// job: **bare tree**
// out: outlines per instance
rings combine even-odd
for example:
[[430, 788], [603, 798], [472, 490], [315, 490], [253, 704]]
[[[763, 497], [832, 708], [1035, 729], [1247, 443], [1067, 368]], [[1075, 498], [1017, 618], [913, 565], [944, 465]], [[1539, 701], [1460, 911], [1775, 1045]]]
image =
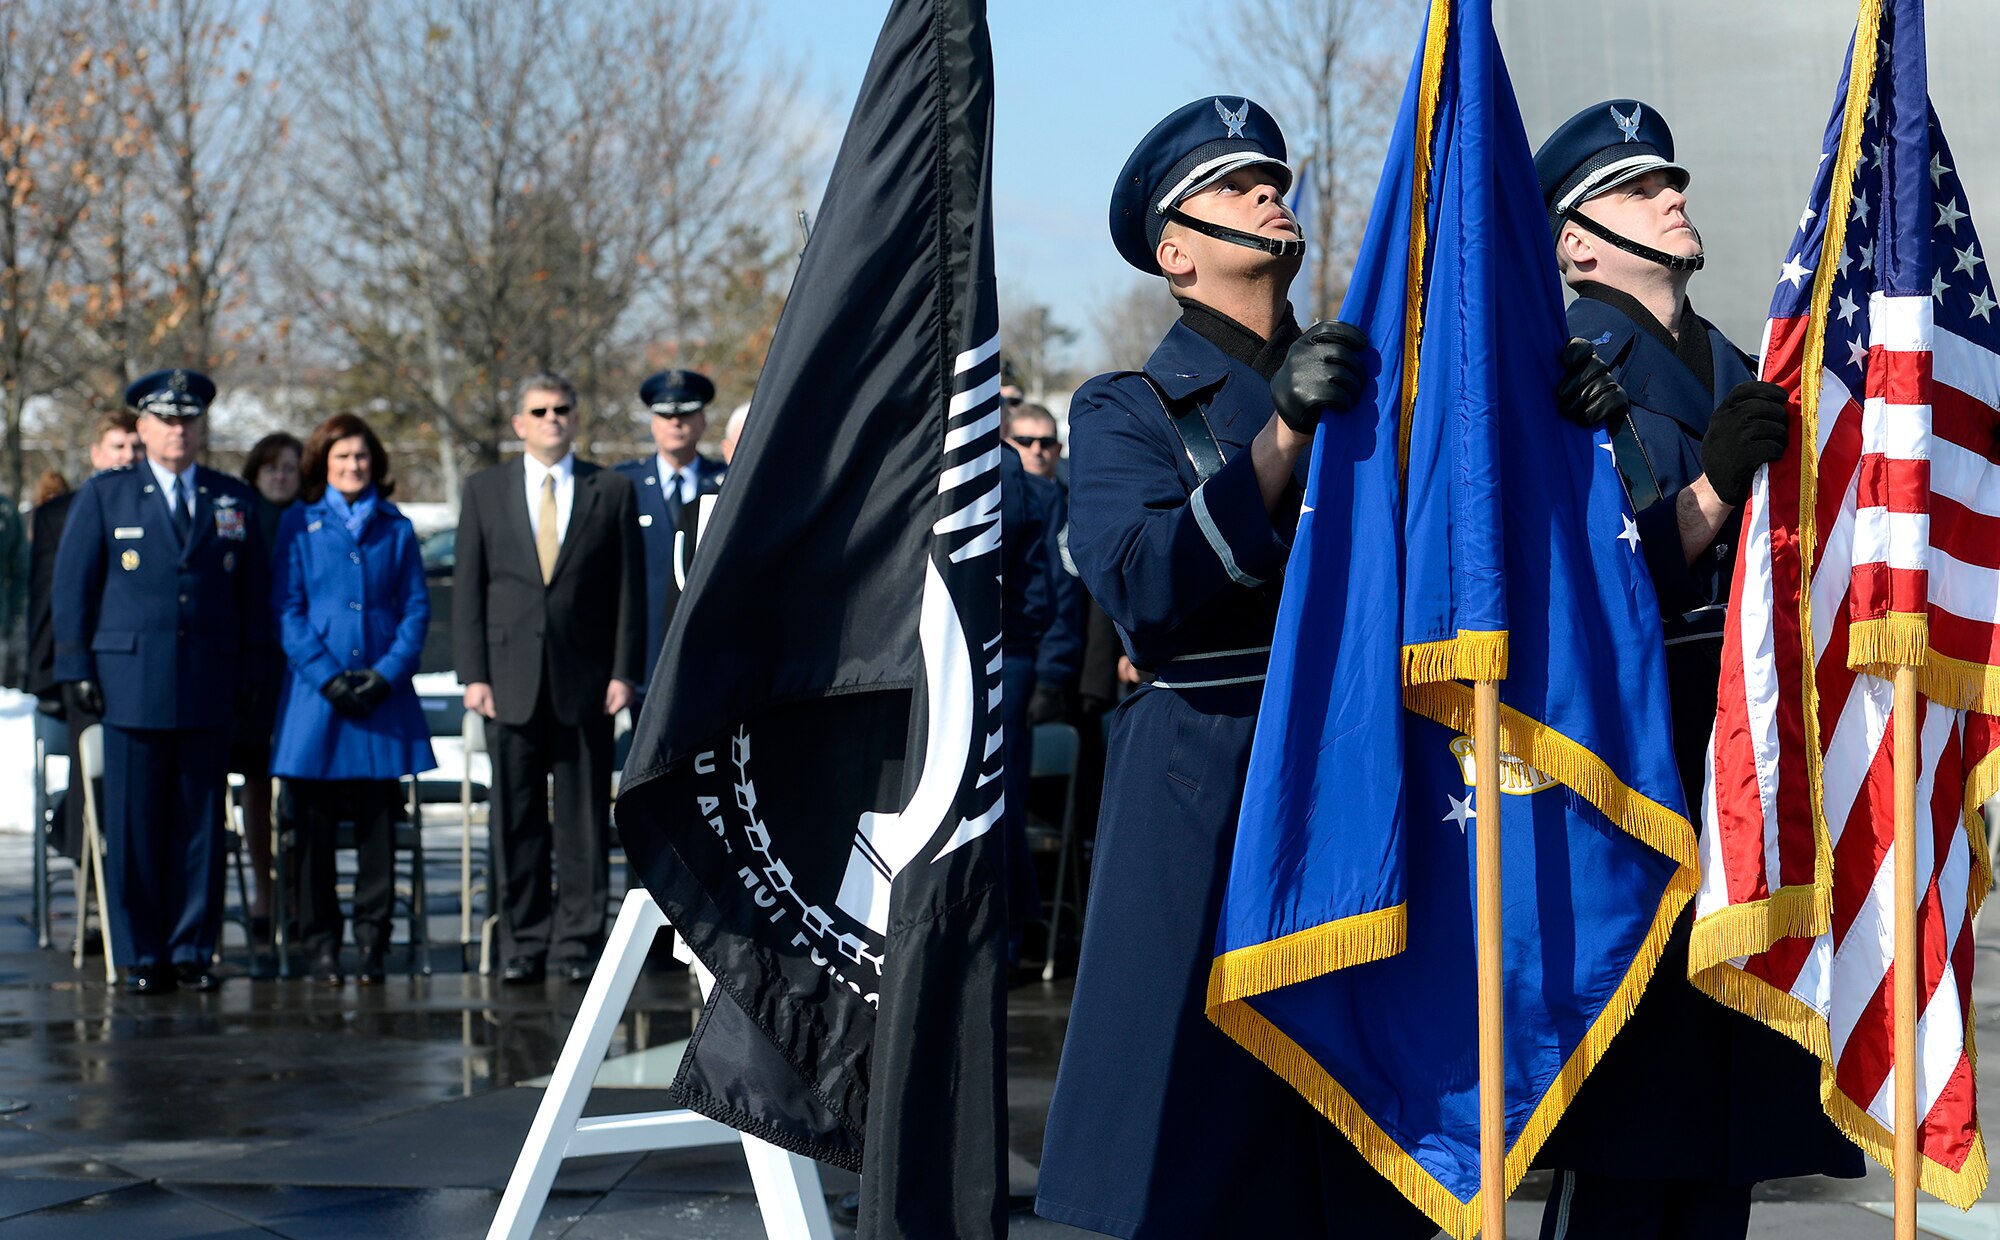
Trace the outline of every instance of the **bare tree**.
[[246, 306], [255, 247], [262, 241], [263, 208], [274, 185], [269, 162], [285, 132], [273, 13], [240, 0], [104, 0], [107, 21], [133, 71], [124, 78], [131, 111], [146, 138], [124, 185], [136, 209], [141, 263], [136, 275], [149, 283], [161, 302], [143, 343], [152, 361], [184, 362], [213, 370], [227, 364], [251, 330], [243, 323], [225, 332], [224, 317]]
[[1077, 340], [1078, 331], [1055, 321], [1051, 308], [1011, 289], [1003, 290], [1001, 319], [1002, 369], [1034, 399], [1044, 399], [1049, 392], [1061, 386], [1068, 376], [1057, 364], [1057, 354]]
[[1099, 299], [1094, 309], [1094, 326], [1103, 351], [1102, 370], [1138, 369], [1143, 365], [1178, 318], [1179, 309], [1162, 278], [1148, 278], [1133, 282], [1119, 292]]
[[82, 316], [105, 304], [106, 290], [88, 286], [75, 269], [76, 252], [93, 208], [106, 189], [104, 159], [114, 138], [107, 56], [95, 37], [85, 0], [22, 0], [0, 7], [0, 386], [4, 386], [5, 476], [8, 495], [21, 495], [24, 471], [23, 417], [28, 401], [59, 390], [76, 378], [73, 353], [58, 346]]
[[523, 370], [550, 366], [570, 372], [594, 405], [634, 387], [633, 372], [653, 348], [698, 349], [723, 268], [769, 255], [738, 253], [746, 204], [763, 215], [783, 157], [792, 82], [754, 77], [742, 67], [755, 15], [722, 0], [635, 0], [586, 8], [539, 0], [495, 6], [479, 0], [338, 0], [307, 36], [305, 94], [291, 175], [306, 194], [285, 246], [287, 281], [303, 314], [353, 372], [347, 386], [407, 420], [436, 446], [446, 494], [455, 496], [462, 452], [481, 462], [497, 460], [506, 422], [506, 385]]
[[1303, 278], [1308, 281], [1308, 305], [1315, 318], [1330, 318], [1338, 311], [1377, 180], [1407, 58], [1424, 7], [1416, 0], [1233, 0], [1202, 46], [1205, 54], [1217, 54], [1225, 71], [1269, 94], [1264, 101], [1287, 128], [1294, 168], [1311, 179], [1309, 218], [1303, 221], [1309, 243]]

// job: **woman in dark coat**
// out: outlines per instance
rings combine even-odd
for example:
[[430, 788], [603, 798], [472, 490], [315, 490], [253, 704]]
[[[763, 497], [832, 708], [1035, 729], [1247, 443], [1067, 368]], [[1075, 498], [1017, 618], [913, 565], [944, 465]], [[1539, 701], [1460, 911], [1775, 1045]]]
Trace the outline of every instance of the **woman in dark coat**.
[[362, 418], [338, 413], [313, 431], [304, 456], [304, 502], [283, 515], [272, 572], [276, 626], [289, 663], [270, 769], [289, 783], [299, 835], [300, 933], [317, 984], [340, 986], [342, 921], [335, 888], [334, 841], [341, 821], [354, 823], [358, 868], [355, 886], [354, 935], [360, 958], [358, 977], [363, 985], [381, 982], [393, 892], [393, 841], [401, 778], [435, 766], [428, 729], [412, 685], [427, 627], [429, 609], [417, 539], [409, 520], [387, 500], [393, 488], [384, 448]]
[[[275, 688], [285, 679], [283, 650], [272, 651], [273, 664], [255, 683], [269, 687], [258, 700], [245, 702], [238, 714], [231, 742], [229, 770], [245, 777], [243, 800], [245, 834], [254, 884], [250, 908], [252, 935], [260, 942], [270, 938], [270, 909], [272, 836], [270, 755], [276, 719]], [[293, 434], [278, 432], [260, 438], [246, 458], [241, 475], [256, 490], [256, 516], [266, 547], [275, 549], [277, 529], [283, 514], [298, 501], [304, 444]]]

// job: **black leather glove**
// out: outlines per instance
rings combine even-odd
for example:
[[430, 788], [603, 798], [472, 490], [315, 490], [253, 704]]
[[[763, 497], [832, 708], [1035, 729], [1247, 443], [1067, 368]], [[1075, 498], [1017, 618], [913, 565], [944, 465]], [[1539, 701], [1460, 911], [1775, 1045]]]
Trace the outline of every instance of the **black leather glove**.
[[1326, 321], [1307, 329], [1289, 348], [1284, 361], [1270, 382], [1276, 414], [1295, 432], [1310, 435], [1316, 430], [1322, 411], [1345, 412], [1355, 406], [1365, 385], [1372, 348], [1368, 338], [1357, 328], [1341, 321]]
[[1053, 682], [1038, 682], [1034, 688], [1027, 707], [1027, 721], [1031, 727], [1044, 723], [1066, 721], [1071, 715], [1070, 692]]
[[70, 703], [74, 708], [89, 716], [101, 717], [106, 709], [100, 689], [94, 682], [87, 680], [78, 680], [69, 685]]
[[377, 670], [370, 668], [345, 673], [352, 688], [354, 695], [367, 711], [373, 711], [389, 698], [392, 686], [390, 681]]
[[1559, 412], [1566, 420], [1588, 429], [1615, 425], [1630, 413], [1629, 399], [1587, 340], [1572, 337], [1565, 346], [1560, 357], [1564, 373], [1555, 390]]
[[1756, 468], [1779, 459], [1788, 445], [1787, 393], [1775, 384], [1749, 380], [1734, 387], [1713, 414], [1699, 452], [1705, 474], [1718, 497], [1731, 506], [1740, 506], [1747, 499]]
[[357, 696], [347, 673], [343, 672], [331, 678], [322, 685], [320, 692], [330, 703], [339, 715], [349, 718], [358, 718], [368, 713], [368, 708]]

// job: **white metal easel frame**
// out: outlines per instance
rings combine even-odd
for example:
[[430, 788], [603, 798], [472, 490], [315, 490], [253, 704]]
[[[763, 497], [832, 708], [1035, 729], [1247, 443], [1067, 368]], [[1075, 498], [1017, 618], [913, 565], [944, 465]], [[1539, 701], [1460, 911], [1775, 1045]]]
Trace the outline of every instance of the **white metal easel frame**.
[[[649, 892], [637, 887], [627, 893], [612, 932], [507, 1185], [487, 1240], [529, 1240], [562, 1160], [569, 1158], [742, 1143], [766, 1229], [771, 1240], [832, 1240], [832, 1230], [816, 1163], [685, 1109], [582, 1119], [581, 1111], [656, 934], [669, 923]], [[704, 1001], [711, 983], [703, 976]]]

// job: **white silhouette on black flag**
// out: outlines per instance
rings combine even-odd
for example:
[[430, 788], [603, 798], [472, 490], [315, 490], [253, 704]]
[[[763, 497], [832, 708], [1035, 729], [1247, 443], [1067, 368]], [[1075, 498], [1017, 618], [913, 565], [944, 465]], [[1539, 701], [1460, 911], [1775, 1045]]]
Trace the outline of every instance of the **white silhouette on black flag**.
[[990, 210], [991, 58], [983, 4], [974, 0], [897, 0], [886, 19], [754, 399], [753, 412], [669, 628], [615, 809], [618, 832], [647, 886], [718, 983], [673, 1088], [681, 1104], [800, 1153], [863, 1171], [863, 1235], [992, 1235], [1005, 1231], [1001, 814], [999, 371]]

